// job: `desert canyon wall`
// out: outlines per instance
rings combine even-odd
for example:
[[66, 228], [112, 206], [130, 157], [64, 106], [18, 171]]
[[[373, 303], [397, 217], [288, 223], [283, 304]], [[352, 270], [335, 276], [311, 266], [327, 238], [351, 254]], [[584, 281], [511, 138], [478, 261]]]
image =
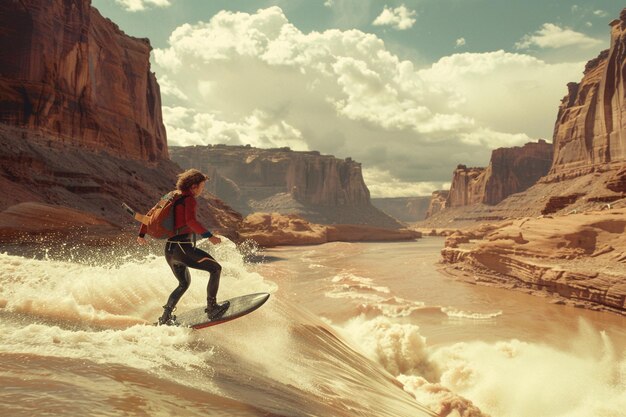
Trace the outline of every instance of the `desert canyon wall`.
[[398, 229], [401, 223], [377, 209], [371, 204], [369, 191], [362, 177], [361, 164], [349, 158], [340, 159], [330, 155], [321, 155], [318, 151], [298, 152], [286, 148], [262, 149], [245, 146], [209, 145], [210, 146], [170, 147], [171, 158], [185, 168], [194, 167], [209, 173], [212, 179], [208, 185], [209, 189], [243, 214], [255, 212], [273, 212], [285, 214], [297, 214], [312, 222], [326, 224], [359, 224]]
[[490, 162], [484, 174], [485, 180], [484, 194], [481, 202], [490, 205], [496, 205], [509, 196], [526, 190], [535, 184], [542, 177], [548, 173], [553, 159], [553, 146], [544, 140], [528, 143], [521, 147], [501, 148], [492, 151]]
[[449, 194], [449, 190], [435, 190], [431, 195], [431, 196], [425, 218], [429, 218], [440, 212], [445, 209], [448, 200]]
[[[442, 252], [443, 270], [469, 282], [501, 286], [551, 298], [558, 303], [626, 314], [626, 240], [624, 236], [626, 224], [626, 89], [626, 8], [617, 20], [611, 22], [611, 48], [587, 63], [581, 83], [568, 83], [569, 92], [561, 102], [554, 131], [554, 156], [548, 173], [527, 190], [510, 196], [488, 210], [499, 215], [501, 222], [479, 225], [450, 233]], [[469, 212], [475, 221], [486, 209], [475, 205], [453, 215], [468, 217]]]
[[578, 83], [568, 83], [569, 92], [562, 100], [555, 125], [553, 142], [555, 147], [553, 164], [546, 181], [555, 181], [587, 174], [594, 171], [611, 169], [623, 165], [626, 161], [626, 80], [626, 9], [621, 12], [619, 19], [611, 21], [610, 49], [602, 52], [599, 56], [587, 63], [582, 80]]
[[5, 0], [0, 5], [0, 70], [0, 122], [45, 133], [51, 141], [71, 144], [95, 151], [105, 149], [109, 153], [121, 157], [154, 161], [167, 158], [168, 154], [165, 131], [161, 115], [160, 91], [155, 76], [150, 70], [149, 58], [151, 49], [149, 41], [128, 36], [109, 20], [104, 18], [87, 0], [57, 0], [45, 1], [23, 0]]
[[[0, 235], [12, 240], [20, 231], [63, 230], [69, 227], [64, 223], [45, 219], [62, 219], [59, 209], [68, 208], [67, 218], [77, 219], [77, 226], [106, 225], [108, 231], [119, 231], [124, 227], [136, 227], [120, 206], [120, 201], [125, 201], [140, 210], [148, 210], [157, 198], [172, 188], [180, 168], [169, 159], [166, 134], [162, 119], [159, 86], [150, 68], [150, 42], [127, 36], [111, 21], [102, 17], [89, 0], [5, 0], [0, 3], [0, 171], [0, 212]], [[202, 204], [200, 218], [228, 234], [242, 217], [226, 207], [214, 209]]]
[[485, 168], [468, 168], [464, 165], [459, 165], [453, 173], [453, 177], [446, 207], [461, 207], [480, 203], [490, 205], [496, 205], [510, 195], [526, 190], [536, 183], [539, 179], [548, 173], [551, 165], [553, 156], [552, 145], [543, 140], [533, 143], [528, 143], [521, 147], [499, 148], [493, 151], [491, 157], [489, 165]]

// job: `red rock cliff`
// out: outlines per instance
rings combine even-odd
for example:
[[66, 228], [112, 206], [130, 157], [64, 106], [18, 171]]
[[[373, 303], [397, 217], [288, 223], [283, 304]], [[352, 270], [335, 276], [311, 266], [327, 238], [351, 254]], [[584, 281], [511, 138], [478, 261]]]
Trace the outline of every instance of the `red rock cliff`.
[[295, 152], [287, 148], [273, 149], [261, 149], [244, 146], [213, 145], [215, 146], [171, 147], [170, 152], [173, 160], [185, 168], [194, 167], [214, 174], [209, 188], [244, 215], [254, 212], [278, 212], [284, 214], [298, 214], [310, 221], [326, 224], [331, 223], [343, 223], [364, 224], [393, 228], [401, 226], [396, 220], [378, 210], [371, 204], [369, 191], [362, 177], [361, 165], [350, 158], [338, 159], [331, 155], [322, 155], [318, 152]]
[[446, 207], [457, 207], [470, 205], [482, 202], [485, 192], [485, 178], [484, 176], [485, 168], [477, 168], [479, 167], [468, 168], [464, 165], [458, 165], [453, 174], [453, 178], [446, 205]]
[[[150, 45], [148, 41], [128, 37], [90, 6], [89, 0], [1, 0], [0, 5], [0, 196], [0, 240], [23, 242], [26, 237], [44, 232], [58, 231], [71, 226], [91, 229], [78, 235], [98, 236], [114, 244], [112, 236], [127, 228], [129, 233], [121, 236], [123, 242], [131, 242], [138, 225], [120, 208], [122, 200], [141, 211], [146, 212], [161, 195], [173, 188], [181, 168], [169, 159], [165, 131], [161, 116], [159, 87], [149, 65]], [[237, 226], [242, 220], [241, 216], [207, 193], [200, 200], [198, 215], [201, 221], [212, 229], [235, 239]]]
[[[183, 166], [202, 166], [207, 172], [212, 171], [220, 175], [219, 181], [228, 183], [227, 178], [255, 197], [263, 198], [279, 192], [287, 192], [295, 199], [304, 204], [327, 206], [354, 205], [370, 204], [369, 192], [362, 178], [361, 165], [349, 158], [342, 160], [329, 155], [321, 155], [317, 152], [295, 152], [285, 148], [268, 150], [242, 146], [214, 145], [216, 146], [171, 147], [172, 158]], [[226, 184], [218, 187], [225, 190]]]
[[611, 45], [609, 51], [604, 51], [596, 58], [588, 62], [581, 82], [568, 84], [569, 92], [561, 102], [555, 126], [553, 142], [555, 146], [553, 164], [547, 181], [556, 181], [586, 174], [594, 170], [605, 170], [613, 166], [626, 163], [626, 8], [620, 13], [620, 18], [611, 22]]
[[126, 158], [153, 161], [168, 158], [165, 128], [162, 122], [159, 86], [150, 70], [149, 59], [151, 48], [148, 40], [129, 37], [92, 7], [89, 0], [3, 0], [0, 4], [0, 122], [46, 133], [50, 139], [62, 143], [69, 143], [92, 150], [103, 150], [115, 156]]
[[446, 208], [446, 203], [449, 196], [449, 190], [437, 190], [432, 193], [428, 208], [426, 214], [425, 218], [429, 218]]
[[553, 146], [544, 140], [540, 140], [536, 143], [527, 143], [522, 147], [500, 148], [493, 151], [489, 165], [484, 173], [485, 181], [484, 195], [481, 202], [490, 205], [496, 205], [510, 195], [523, 191], [536, 184], [539, 179], [548, 173], [551, 166], [553, 155]]
[[548, 173], [552, 159], [552, 145], [540, 140], [536, 143], [527, 143], [522, 147], [500, 148], [493, 151], [490, 162], [487, 168], [468, 168], [464, 165], [459, 165], [454, 172], [450, 193], [446, 203], [446, 207], [459, 207], [482, 203], [489, 205], [496, 205], [510, 195], [523, 191], [536, 184], [539, 179]]

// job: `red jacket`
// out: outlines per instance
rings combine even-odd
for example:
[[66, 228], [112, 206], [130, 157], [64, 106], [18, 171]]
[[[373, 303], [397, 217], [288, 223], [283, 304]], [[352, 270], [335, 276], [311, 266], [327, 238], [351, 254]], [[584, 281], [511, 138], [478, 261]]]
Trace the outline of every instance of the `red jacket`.
[[[208, 238], [214, 235], [196, 219], [196, 214], [197, 202], [195, 197], [189, 192], [184, 192], [182, 198], [183, 200], [177, 203], [175, 207], [175, 230], [177, 230], [177, 234], [184, 234], [195, 233], [201, 235], [202, 238]], [[147, 231], [147, 227], [142, 224], [139, 231], [139, 236], [144, 237]]]

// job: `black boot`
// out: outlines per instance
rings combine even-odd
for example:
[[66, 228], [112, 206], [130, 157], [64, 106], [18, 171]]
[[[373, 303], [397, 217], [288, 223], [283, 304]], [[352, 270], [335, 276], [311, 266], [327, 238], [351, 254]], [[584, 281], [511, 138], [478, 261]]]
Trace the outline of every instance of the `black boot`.
[[209, 297], [207, 300], [207, 307], [205, 310], [210, 320], [213, 320], [220, 317], [224, 314], [229, 307], [231, 302], [227, 301], [220, 304], [217, 303], [215, 298]]
[[171, 314], [175, 309], [175, 307], [172, 307], [168, 305], [166, 305], [162, 307], [164, 308], [163, 314], [158, 320], [157, 326], [158, 325], [177, 325], [176, 320], [176, 316]]

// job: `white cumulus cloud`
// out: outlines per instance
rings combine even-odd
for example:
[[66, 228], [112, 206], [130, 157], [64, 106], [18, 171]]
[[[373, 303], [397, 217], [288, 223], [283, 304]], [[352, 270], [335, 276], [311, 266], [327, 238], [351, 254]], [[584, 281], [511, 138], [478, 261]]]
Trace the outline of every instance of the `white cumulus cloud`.
[[466, 41], [465, 38], [461, 37], [456, 40], [456, 46], [457, 48], [462, 46], [466, 45]]
[[450, 179], [454, 167], [460, 163], [474, 166], [487, 164], [490, 156], [488, 148], [519, 145], [540, 135], [546, 137], [552, 130], [560, 100], [566, 92], [566, 82], [579, 79], [584, 63], [551, 65], [528, 55], [497, 52], [477, 54], [457, 54], [443, 58], [428, 68], [421, 69], [391, 53], [377, 36], [357, 30], [332, 30], [304, 33], [290, 23], [280, 8], [271, 7], [251, 13], [221, 11], [209, 21], [182, 25], [171, 33], [168, 47], [154, 50], [155, 70], [159, 80], [164, 80], [163, 111], [169, 142], [176, 145], [228, 143], [268, 147], [288, 146], [296, 150], [315, 150], [342, 158], [351, 157], [362, 163], [365, 171], [389, 173], [389, 179], [383, 175], [370, 175], [373, 196], [386, 195], [384, 188], [426, 194]]
[[128, 11], [141, 11], [151, 7], [167, 7], [171, 6], [170, 0], [114, 0]]
[[517, 49], [528, 49], [534, 46], [541, 48], [550, 48], [554, 49], [571, 46], [577, 46], [583, 48], [592, 48], [601, 45], [604, 41], [593, 38], [581, 33], [568, 28], [563, 28], [557, 25], [550, 23], [545, 23], [539, 30], [531, 34], [527, 34], [518, 42], [515, 45]]
[[255, 147], [268, 148], [288, 147], [299, 152], [309, 150], [307, 144], [303, 141], [301, 132], [284, 121], [276, 121], [260, 110], [256, 110], [242, 120], [235, 122], [231, 122], [220, 119], [215, 113], [201, 113], [188, 108], [178, 106], [174, 107], [163, 106], [163, 114], [168, 134], [177, 138], [179, 143], [186, 145], [205, 145], [209, 143], [220, 143], [234, 145], [243, 145], [248, 144]]
[[373, 168], [363, 167], [363, 177], [365, 182], [368, 186], [371, 195], [380, 198], [388, 198], [414, 196], [430, 196], [434, 190], [450, 189], [450, 182], [438, 182], [402, 181], [393, 176], [389, 171], [385, 171], [378, 168]]
[[417, 14], [414, 10], [410, 10], [404, 5], [394, 8], [392, 8], [385, 6], [380, 15], [373, 21], [373, 25], [378, 26], [390, 26], [398, 30], [405, 30], [411, 28], [417, 20], [414, 18]]

